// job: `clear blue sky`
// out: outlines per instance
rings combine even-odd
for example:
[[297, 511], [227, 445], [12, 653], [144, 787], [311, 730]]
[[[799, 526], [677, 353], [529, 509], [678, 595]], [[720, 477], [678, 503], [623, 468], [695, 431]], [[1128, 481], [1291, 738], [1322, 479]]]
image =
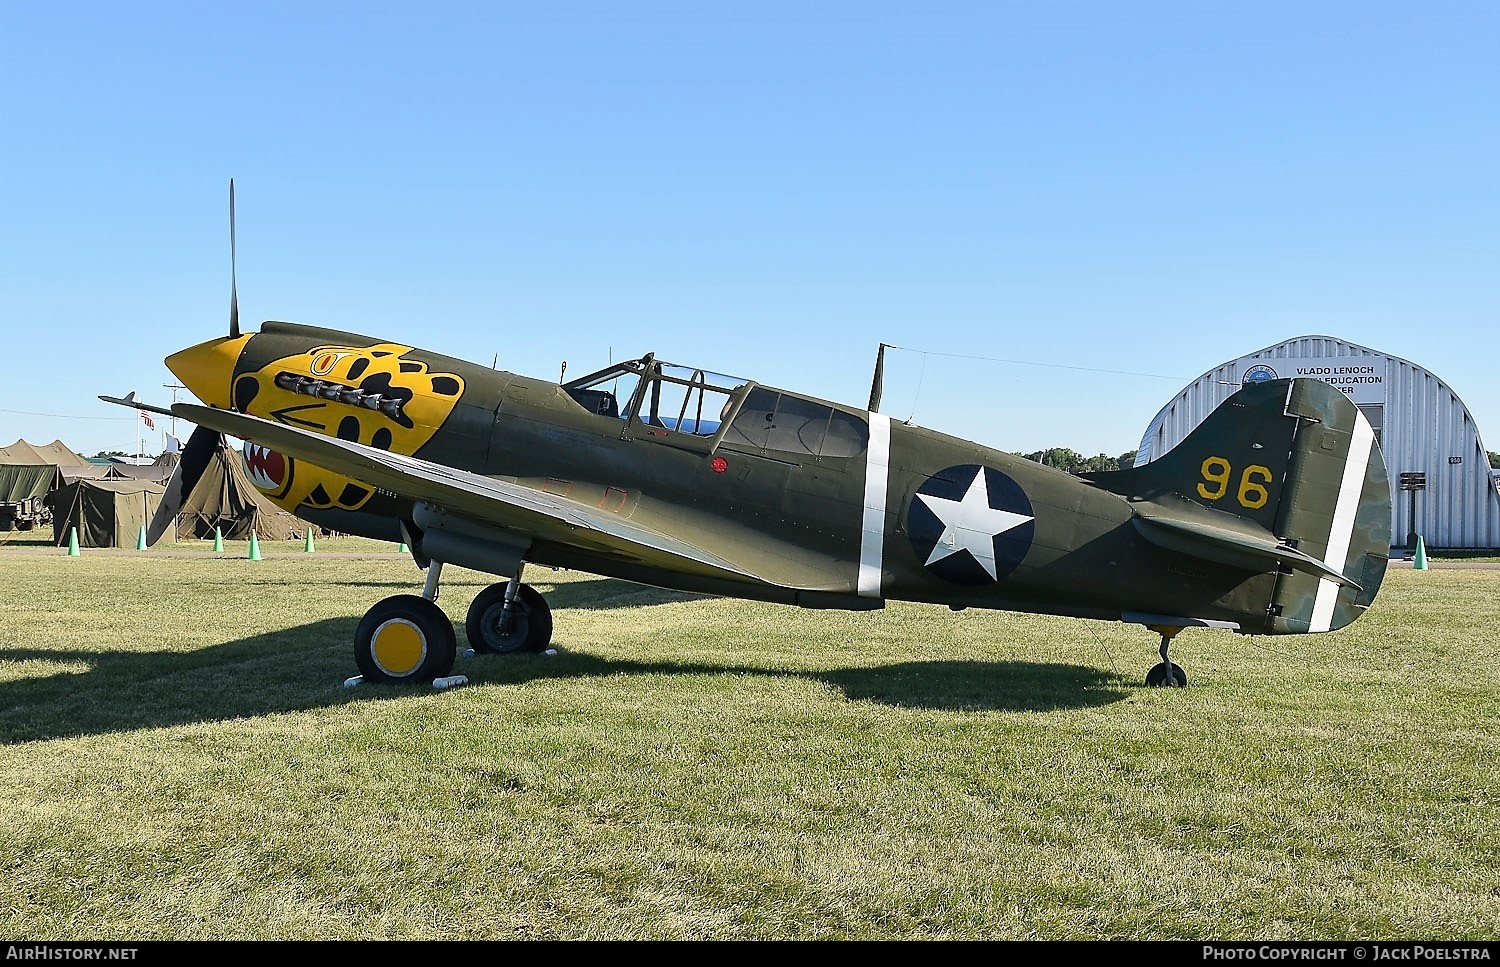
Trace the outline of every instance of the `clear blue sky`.
[[909, 348], [888, 357], [886, 413], [1021, 453], [1056, 446], [1115, 455], [1135, 448], [1150, 418], [1185, 384], [1219, 363], [1297, 335], [1331, 335], [1412, 360], [1447, 382], [1472, 410], [1489, 450], [1500, 449], [1500, 8], [1492, 0], [1393, 2], [735, 0], [584, 2], [92, 2], [4, 0], [0, 17], [0, 444], [61, 440], [82, 452], [135, 448], [138, 420], [98, 393], [172, 402], [164, 356], [227, 330], [230, 284], [228, 180], [236, 180], [239, 302], [245, 329], [274, 318], [358, 331], [535, 376], [578, 375], [642, 353], [859, 405], [866, 402], [878, 342]]

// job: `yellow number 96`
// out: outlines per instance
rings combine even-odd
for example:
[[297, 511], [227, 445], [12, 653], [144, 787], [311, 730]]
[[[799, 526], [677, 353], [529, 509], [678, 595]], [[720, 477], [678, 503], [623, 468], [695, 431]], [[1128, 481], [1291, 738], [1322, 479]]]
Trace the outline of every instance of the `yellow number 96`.
[[[1263, 465], [1251, 465], [1245, 469], [1241, 475], [1236, 496], [1239, 504], [1248, 509], [1258, 509], [1266, 505], [1270, 496], [1266, 485], [1273, 480], [1272, 472]], [[1197, 491], [1202, 498], [1215, 502], [1228, 494], [1232, 473], [1232, 466], [1224, 457], [1210, 456], [1203, 460], [1200, 470], [1204, 482], [1197, 483]]]

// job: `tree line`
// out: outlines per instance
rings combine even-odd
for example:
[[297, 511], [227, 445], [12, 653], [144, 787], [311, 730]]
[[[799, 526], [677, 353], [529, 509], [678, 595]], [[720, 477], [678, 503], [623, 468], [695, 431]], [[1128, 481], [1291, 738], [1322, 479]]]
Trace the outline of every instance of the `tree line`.
[[1029, 460], [1073, 474], [1128, 469], [1134, 466], [1137, 450], [1131, 450], [1116, 456], [1110, 456], [1099, 454], [1086, 457], [1070, 449], [1064, 448], [1051, 448], [1029, 453], [1018, 453], [1017, 455]]

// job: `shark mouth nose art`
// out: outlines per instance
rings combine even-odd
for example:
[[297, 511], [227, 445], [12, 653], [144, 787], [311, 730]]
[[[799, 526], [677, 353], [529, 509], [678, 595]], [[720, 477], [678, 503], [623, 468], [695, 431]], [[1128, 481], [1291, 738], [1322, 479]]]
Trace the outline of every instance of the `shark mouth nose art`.
[[243, 449], [246, 468], [252, 482], [260, 490], [273, 493], [281, 490], [287, 482], [288, 461], [283, 455], [275, 451], [250, 442], [245, 442]]

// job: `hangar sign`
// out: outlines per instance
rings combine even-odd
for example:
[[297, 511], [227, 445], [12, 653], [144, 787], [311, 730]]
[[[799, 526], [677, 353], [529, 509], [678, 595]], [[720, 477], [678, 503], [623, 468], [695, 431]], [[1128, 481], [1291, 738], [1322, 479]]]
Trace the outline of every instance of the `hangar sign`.
[[1383, 404], [1386, 400], [1386, 358], [1374, 356], [1357, 356], [1325, 357], [1291, 357], [1264, 359], [1245, 358], [1240, 361], [1241, 383], [1245, 384], [1272, 379], [1298, 377], [1319, 379], [1337, 388], [1357, 404]]

